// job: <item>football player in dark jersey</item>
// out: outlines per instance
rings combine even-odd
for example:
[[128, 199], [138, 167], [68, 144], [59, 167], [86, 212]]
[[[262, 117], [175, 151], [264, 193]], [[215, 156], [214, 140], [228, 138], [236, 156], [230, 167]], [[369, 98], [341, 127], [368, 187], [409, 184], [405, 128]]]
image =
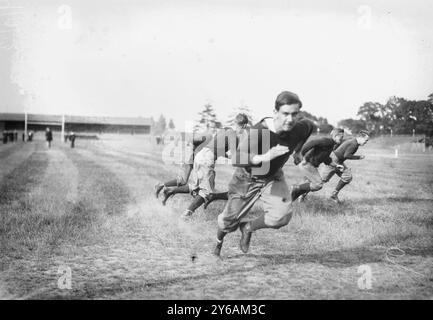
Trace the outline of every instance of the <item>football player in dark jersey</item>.
[[363, 146], [368, 142], [370, 134], [367, 130], [361, 130], [355, 137], [344, 140], [337, 149], [331, 153], [332, 164], [324, 166], [320, 173], [323, 181], [328, 182], [335, 173], [340, 177], [340, 179], [331, 196], [331, 200], [337, 203], [341, 203], [338, 197], [340, 190], [352, 181], [351, 169], [344, 164], [345, 160], [357, 160], [364, 159], [364, 155], [355, 155], [360, 145]]
[[193, 201], [182, 215], [183, 219], [189, 217], [208, 199], [211, 194], [215, 192], [215, 162], [220, 157], [228, 157], [235, 152], [240, 138], [248, 124], [248, 117], [244, 114], [238, 114], [235, 119], [235, 129], [220, 129], [212, 139], [207, 143], [202, 144], [199, 151], [194, 156], [194, 161], [193, 168], [191, 172], [191, 182], [182, 186], [174, 187], [168, 187], [164, 188], [163, 193], [164, 197], [162, 201], [164, 205], [169, 198], [178, 193], [192, 193], [195, 197]]
[[330, 156], [333, 150], [335, 150], [342, 142], [344, 134], [344, 130], [339, 128], [334, 128], [331, 132], [329, 136], [311, 137], [303, 146], [301, 150], [302, 162], [297, 166], [303, 174], [306, 180], [304, 183], [292, 186], [291, 196], [293, 202], [299, 197], [303, 201], [307, 193], [311, 191], [317, 191], [322, 189], [324, 183], [318, 169], [320, 164], [322, 163], [335, 166], [332, 162]]
[[[265, 118], [248, 130], [248, 134], [241, 140], [235, 155], [232, 160], [236, 169], [229, 184], [228, 200], [223, 211], [218, 217], [217, 242], [214, 251], [214, 255], [220, 255], [224, 237], [229, 233], [240, 228], [242, 234], [240, 244], [240, 248], [245, 254], [248, 250], [252, 233], [260, 229], [270, 228], [277, 229], [288, 224], [292, 215], [292, 210], [290, 194], [282, 168], [293, 153], [296, 165], [300, 162], [300, 151], [302, 146], [314, 130], [314, 124], [309, 120], [301, 118], [299, 114], [302, 104], [298, 96], [288, 91], [284, 91], [278, 95], [275, 103], [274, 114], [273, 118]], [[251, 221], [242, 220], [260, 197], [263, 203], [263, 214]]]

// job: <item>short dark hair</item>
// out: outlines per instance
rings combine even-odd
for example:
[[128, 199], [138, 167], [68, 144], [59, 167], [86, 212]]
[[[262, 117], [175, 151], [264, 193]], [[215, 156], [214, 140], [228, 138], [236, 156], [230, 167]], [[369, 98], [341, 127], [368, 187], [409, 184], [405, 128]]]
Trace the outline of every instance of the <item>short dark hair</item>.
[[247, 125], [249, 122], [248, 116], [247, 115], [243, 113], [240, 113], [236, 115], [235, 119], [235, 123], [241, 126]]
[[333, 128], [330, 133], [331, 136], [333, 137], [341, 133], [345, 134], [344, 133], [344, 129], [340, 128], [336, 127], [338, 128]]
[[278, 111], [282, 105], [288, 105], [295, 104], [299, 104], [299, 107], [302, 108], [302, 103], [299, 98], [297, 94], [287, 91], [282, 91], [277, 97], [275, 103], [275, 109]]
[[358, 136], [368, 136], [368, 137], [370, 136], [370, 132], [367, 130], [361, 130], [360, 132], [359, 130]]

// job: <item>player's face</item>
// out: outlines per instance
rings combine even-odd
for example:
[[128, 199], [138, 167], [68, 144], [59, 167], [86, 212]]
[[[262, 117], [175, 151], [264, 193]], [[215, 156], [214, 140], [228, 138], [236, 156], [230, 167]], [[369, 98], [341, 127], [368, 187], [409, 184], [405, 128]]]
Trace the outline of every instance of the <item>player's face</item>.
[[360, 140], [360, 145], [363, 146], [368, 142], [369, 138], [370, 137], [361, 137]]
[[338, 134], [334, 136], [334, 140], [336, 143], [337, 144], [341, 144], [341, 143], [343, 139], [343, 134], [341, 133], [339, 134]]
[[235, 124], [235, 126], [234, 130], [235, 130], [237, 135], [239, 135], [243, 133], [246, 127], [246, 125]]
[[292, 104], [290, 105], [282, 105], [278, 111], [276, 109], [274, 112], [275, 127], [277, 131], [290, 131], [299, 119], [299, 114], [300, 108], [299, 104]]

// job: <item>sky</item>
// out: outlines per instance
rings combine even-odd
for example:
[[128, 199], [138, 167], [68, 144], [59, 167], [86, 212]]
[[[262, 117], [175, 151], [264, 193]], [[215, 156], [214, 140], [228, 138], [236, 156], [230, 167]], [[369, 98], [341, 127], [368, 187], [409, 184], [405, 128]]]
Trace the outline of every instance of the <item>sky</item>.
[[306, 111], [327, 118], [334, 126], [340, 119], [355, 117], [359, 106], [368, 101], [385, 102], [392, 95], [413, 99], [426, 99], [433, 91], [433, 8], [427, 0], [359, 1], [352, 0], [312, 1], [205, 0], [195, 1], [100, 1], [12, 1], [0, 0], [0, 112], [18, 112], [110, 116], [137, 116], [158, 118], [160, 114], [173, 119], [178, 129], [197, 118], [205, 103], [212, 103], [220, 121], [225, 121], [235, 108], [245, 104], [251, 108], [255, 120], [271, 115], [276, 96], [285, 89], [299, 94]]

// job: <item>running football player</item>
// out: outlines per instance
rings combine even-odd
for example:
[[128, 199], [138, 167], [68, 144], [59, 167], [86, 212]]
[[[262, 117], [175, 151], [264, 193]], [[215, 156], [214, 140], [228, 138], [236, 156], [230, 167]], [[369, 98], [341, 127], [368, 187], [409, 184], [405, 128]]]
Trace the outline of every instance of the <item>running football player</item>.
[[[218, 217], [217, 242], [213, 253], [219, 257], [224, 238], [228, 233], [233, 232], [239, 228], [242, 234], [240, 242], [240, 248], [244, 253], [248, 252], [252, 234], [257, 230], [269, 228], [278, 229], [288, 224], [292, 215], [292, 210], [290, 194], [282, 168], [293, 153], [296, 165], [300, 162], [300, 151], [302, 146], [314, 130], [314, 125], [311, 121], [301, 118], [299, 114], [302, 104], [298, 96], [285, 90], [276, 97], [273, 117], [264, 119], [249, 129], [248, 133], [241, 142], [234, 158], [232, 158], [233, 165], [237, 167], [229, 184], [228, 200], [223, 211]], [[251, 222], [243, 219], [260, 197], [263, 203], [263, 213]]]
[[217, 133], [208, 143], [201, 147], [201, 150], [195, 155], [193, 169], [191, 173], [192, 176], [190, 184], [177, 187], [170, 187], [164, 188], [163, 193], [164, 196], [162, 202], [164, 206], [167, 200], [174, 195], [180, 193], [190, 193], [195, 196], [193, 201], [182, 215], [183, 219], [189, 217], [208, 199], [211, 194], [215, 192], [215, 163], [218, 157], [227, 157], [235, 153], [240, 138], [248, 124], [248, 117], [244, 114], [238, 114], [235, 119], [235, 129], [220, 129]]
[[297, 166], [303, 174], [306, 180], [304, 183], [292, 186], [291, 196], [293, 202], [299, 197], [303, 201], [307, 193], [311, 191], [317, 191], [322, 189], [324, 183], [318, 169], [320, 164], [323, 163], [330, 166], [336, 166], [332, 161], [330, 156], [332, 151], [341, 144], [344, 134], [344, 129], [336, 128], [331, 131], [330, 136], [313, 137], [308, 140], [301, 149], [302, 162]]
[[160, 193], [164, 188], [169, 187], [180, 187], [186, 185], [189, 179], [192, 169], [193, 169], [194, 155], [200, 151], [203, 147], [205, 145], [212, 139], [212, 135], [208, 134], [201, 134], [199, 135], [194, 135], [192, 141], [192, 152], [190, 156], [187, 161], [182, 163], [180, 167], [176, 178], [165, 182], [159, 182], [154, 186], [156, 199], [158, 198]]
[[331, 196], [331, 200], [337, 203], [341, 203], [338, 197], [339, 192], [348, 184], [352, 181], [352, 176], [351, 169], [344, 164], [345, 160], [358, 160], [366, 158], [362, 155], [355, 155], [360, 145], [363, 146], [368, 142], [370, 135], [367, 130], [361, 130], [356, 137], [350, 138], [342, 142], [340, 146], [335, 151], [331, 153], [332, 164], [324, 166], [320, 173], [323, 181], [328, 182], [335, 173], [340, 177], [340, 179]]

